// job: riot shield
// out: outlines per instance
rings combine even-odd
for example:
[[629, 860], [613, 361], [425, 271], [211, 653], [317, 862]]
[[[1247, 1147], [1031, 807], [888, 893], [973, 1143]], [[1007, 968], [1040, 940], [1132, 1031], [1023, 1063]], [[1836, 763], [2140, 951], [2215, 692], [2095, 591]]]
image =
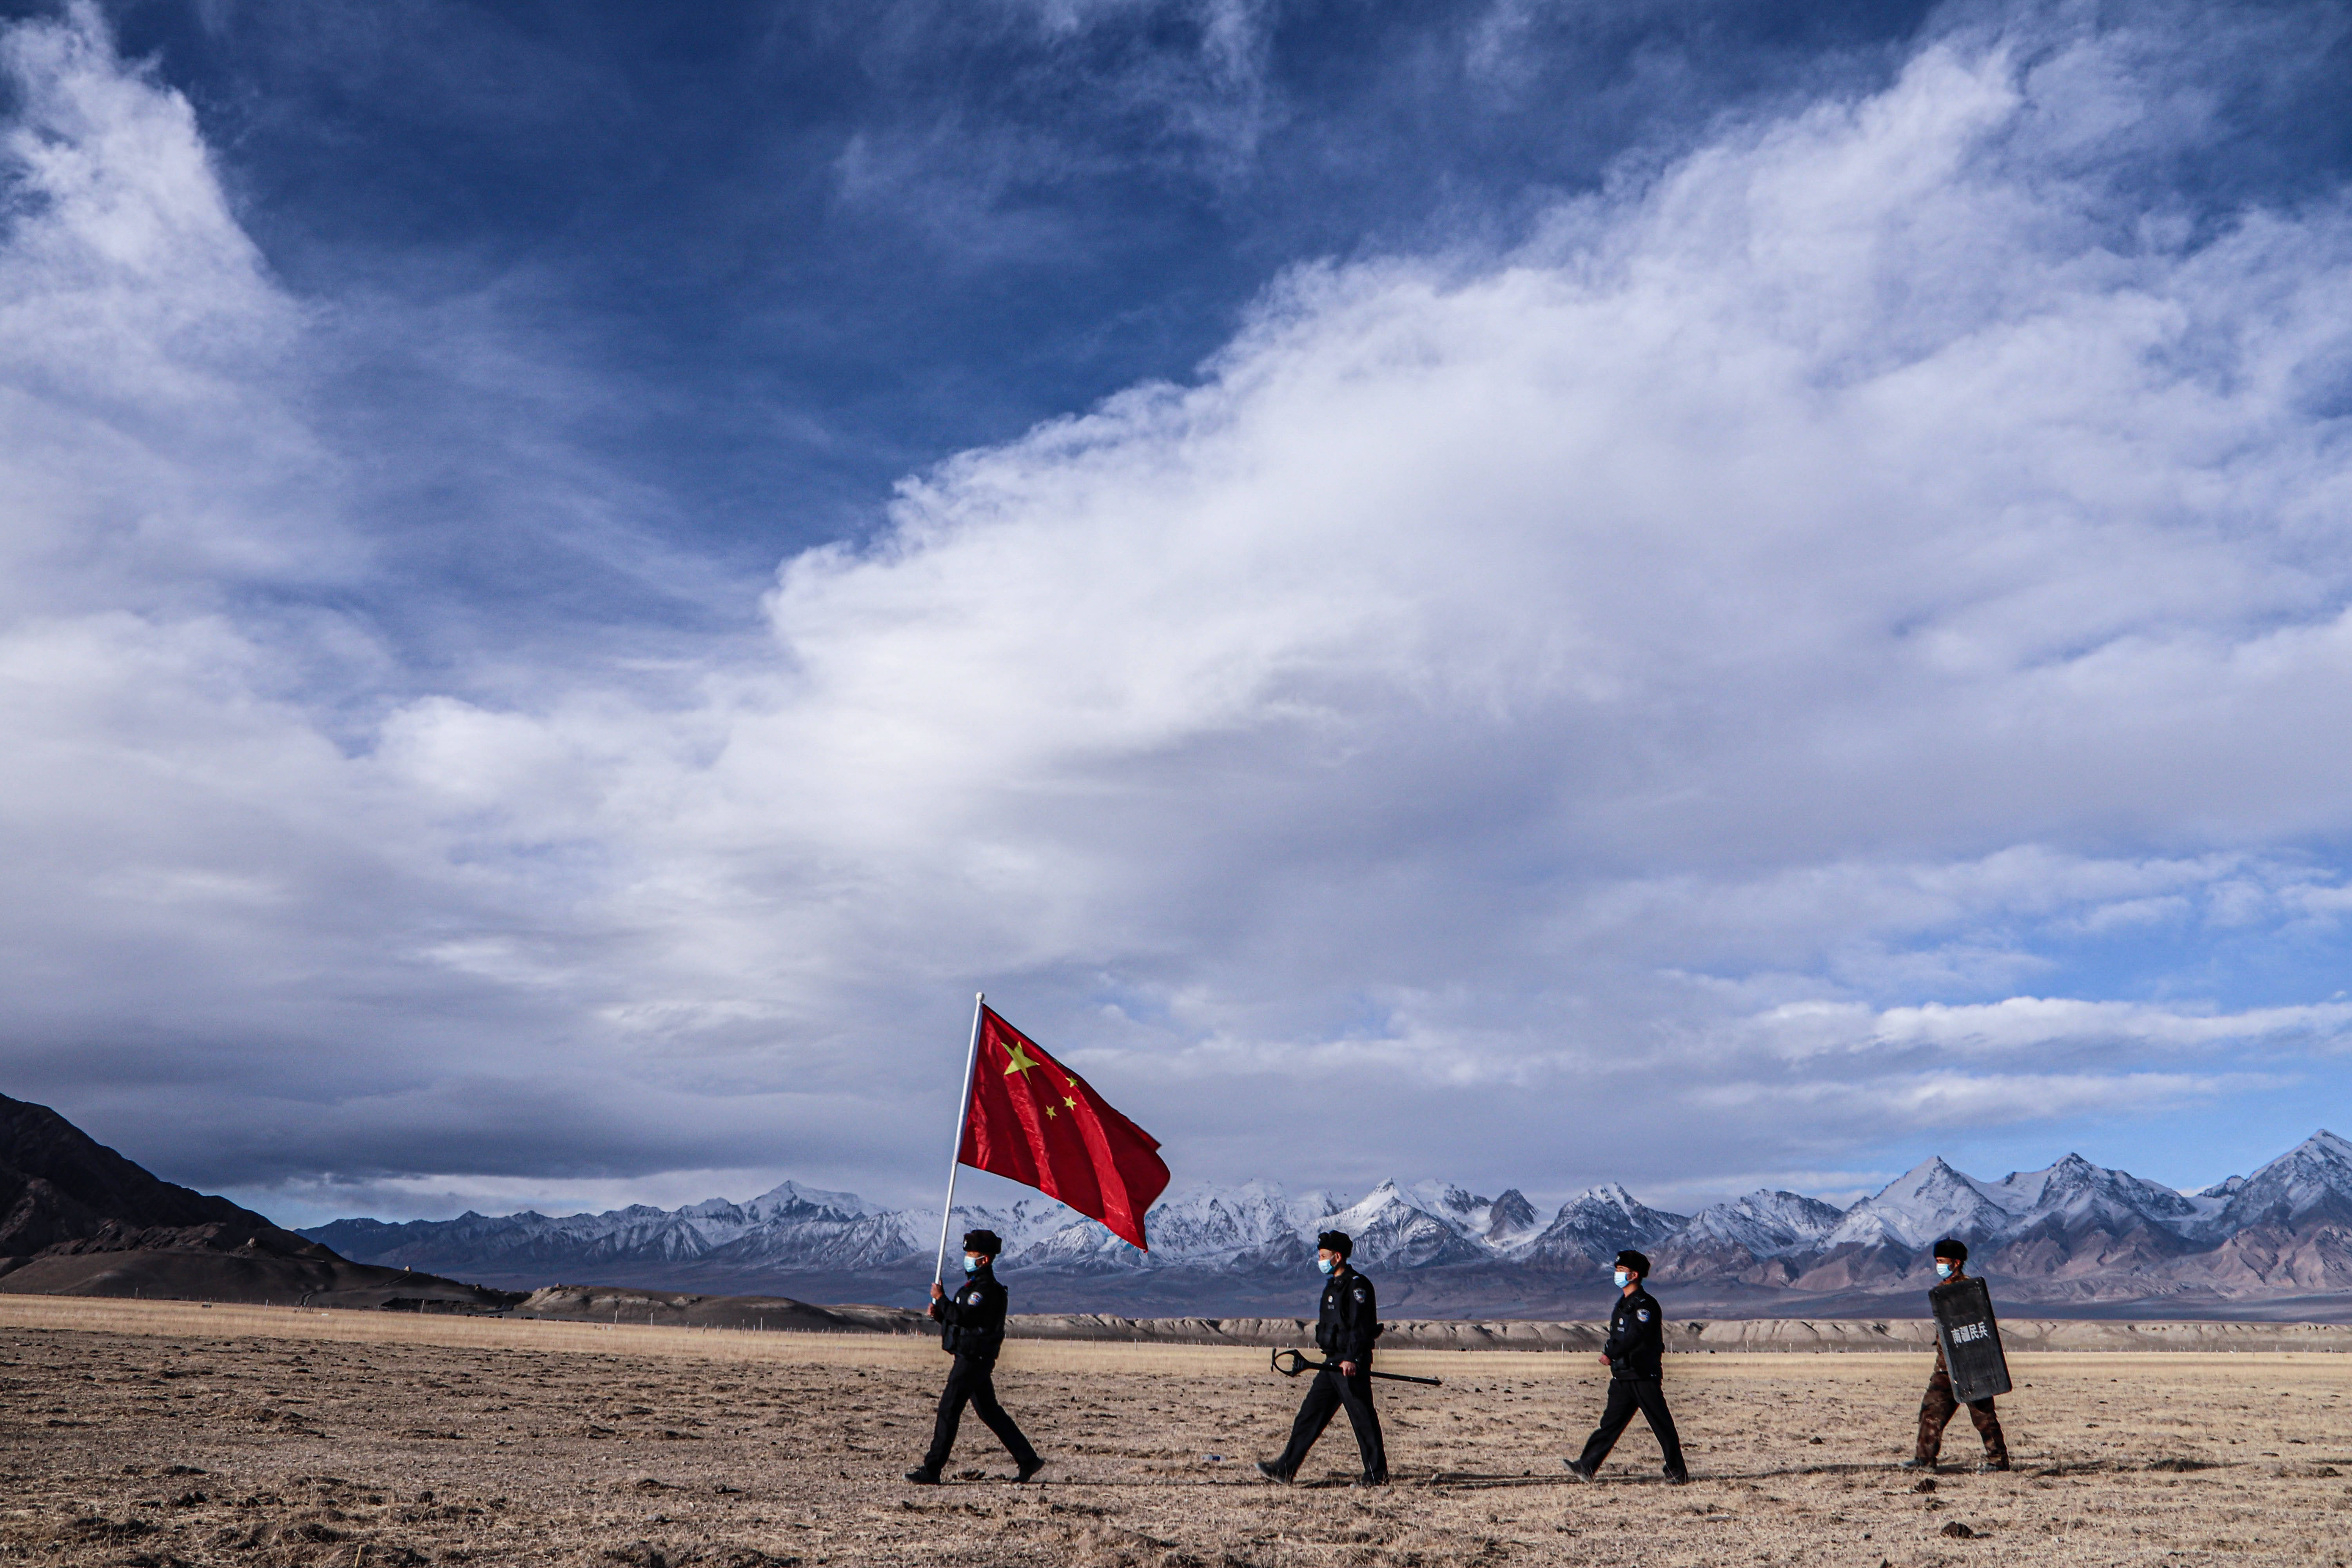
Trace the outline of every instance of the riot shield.
[[1928, 1294], [1955, 1397], [1965, 1403], [2007, 1394], [2012, 1388], [1986, 1281], [1969, 1277], [1932, 1287]]

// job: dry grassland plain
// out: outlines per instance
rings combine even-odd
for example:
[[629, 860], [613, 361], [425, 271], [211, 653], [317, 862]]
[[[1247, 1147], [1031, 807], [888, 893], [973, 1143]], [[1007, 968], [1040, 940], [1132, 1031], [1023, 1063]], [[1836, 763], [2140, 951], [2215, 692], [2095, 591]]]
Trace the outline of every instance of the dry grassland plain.
[[[1052, 1463], [1038, 1486], [1014, 1487], [1003, 1450], [969, 1417], [945, 1487], [917, 1489], [899, 1479], [923, 1448], [946, 1358], [925, 1342], [18, 1298], [0, 1302], [0, 1563], [259, 1567], [562, 1563], [582, 1568], [888, 1563], [1160, 1565], [1500, 1564], [2145, 1564], [2352, 1563], [2352, 1358], [2326, 1354], [2036, 1354], [2013, 1359], [2019, 1388], [2001, 1406], [2018, 1468], [2002, 1475], [1946, 1472], [1927, 1492], [1903, 1471], [1928, 1358], [1913, 1353], [1672, 1356], [1667, 1383], [1696, 1479], [1679, 1489], [1657, 1480], [1658, 1450], [1637, 1418], [1597, 1486], [1575, 1485], [1559, 1467], [1600, 1413], [1605, 1368], [1580, 1354], [1404, 1352], [1383, 1367], [1445, 1377], [1443, 1389], [1382, 1388], [1394, 1487], [1346, 1489], [1356, 1458], [1342, 1417], [1296, 1487], [1260, 1482], [1249, 1461], [1278, 1450], [1302, 1386], [1272, 1374], [1262, 1352], [1016, 1342], [998, 1374], [1002, 1394]], [[1947, 1436], [1946, 1461], [1975, 1462], [1978, 1443], [1963, 1415]]]

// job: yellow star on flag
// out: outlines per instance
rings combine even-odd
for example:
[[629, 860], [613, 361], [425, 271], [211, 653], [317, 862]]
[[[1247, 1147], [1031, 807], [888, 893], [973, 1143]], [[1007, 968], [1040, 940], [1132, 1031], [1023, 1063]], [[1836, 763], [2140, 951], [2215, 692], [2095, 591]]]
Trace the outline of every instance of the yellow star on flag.
[[1034, 1059], [1027, 1056], [1024, 1047], [1024, 1043], [1017, 1039], [1012, 1044], [1009, 1065], [1004, 1070], [1004, 1076], [1011, 1076], [1016, 1073], [1025, 1075], [1026, 1071], [1040, 1065]]
[[1075, 1098], [1065, 1096], [1063, 1100], [1064, 1106], [1075, 1109], [1077, 1102]]
[[1045, 1114], [1049, 1120], [1055, 1117], [1057, 1113], [1055, 1108], [1049, 1104], [1045, 1107]]

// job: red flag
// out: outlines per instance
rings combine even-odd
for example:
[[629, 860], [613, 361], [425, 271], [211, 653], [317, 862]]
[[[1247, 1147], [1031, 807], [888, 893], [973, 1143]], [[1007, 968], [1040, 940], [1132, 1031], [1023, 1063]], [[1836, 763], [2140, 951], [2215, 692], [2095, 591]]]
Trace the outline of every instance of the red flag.
[[1148, 1208], [1169, 1184], [1170, 1172], [1158, 1154], [1159, 1142], [1108, 1104], [1085, 1081], [983, 1005], [967, 1116], [959, 1162], [1031, 1185], [1103, 1224], [1129, 1243], [1148, 1250], [1143, 1221]]

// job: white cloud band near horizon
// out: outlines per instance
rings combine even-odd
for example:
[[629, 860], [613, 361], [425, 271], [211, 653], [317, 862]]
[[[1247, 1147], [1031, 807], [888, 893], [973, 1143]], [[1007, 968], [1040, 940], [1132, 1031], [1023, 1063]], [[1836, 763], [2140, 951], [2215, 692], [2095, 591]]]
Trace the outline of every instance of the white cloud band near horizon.
[[[2343, 195], [2206, 222], [2159, 175], [2201, 124], [2170, 75], [2212, 38], [2034, 13], [1941, 31], [1882, 87], [1719, 123], [1699, 145], [1558, 206], [1516, 249], [1317, 264], [1289, 272], [1195, 382], [1145, 387], [907, 480], [880, 534], [785, 560], [755, 637], [626, 637], [595, 626], [456, 671], [395, 646], [369, 613], [371, 454], [340, 444], [340, 368], [404, 329], [395, 310], [291, 296], [243, 231], [189, 106], [79, 10], [5, 30], [14, 187], [0, 268], [0, 725], [8, 950], [0, 1061], [107, 1130], [137, 1129], [169, 1168], [299, 1205], [446, 1182], [453, 1194], [763, 1169], [895, 1200], [932, 1179], [931, 1108], [981, 983], [1168, 1140], [1183, 1176], [1545, 1171], [1691, 1188], [1713, 1173], [1838, 1169], [1902, 1140], [2218, 1106], [2329, 1069], [2350, 1014], [2318, 977], [2350, 908], [2352, 678], [2352, 210]], [[2258, 1005], [2230, 979], [2246, 942], [2319, 954]], [[596, 458], [544, 437], [568, 491]], [[1299, 1108], [1338, 1086], [1345, 1121], [1314, 1127]], [[479, 475], [485, 507], [521, 481]]]

